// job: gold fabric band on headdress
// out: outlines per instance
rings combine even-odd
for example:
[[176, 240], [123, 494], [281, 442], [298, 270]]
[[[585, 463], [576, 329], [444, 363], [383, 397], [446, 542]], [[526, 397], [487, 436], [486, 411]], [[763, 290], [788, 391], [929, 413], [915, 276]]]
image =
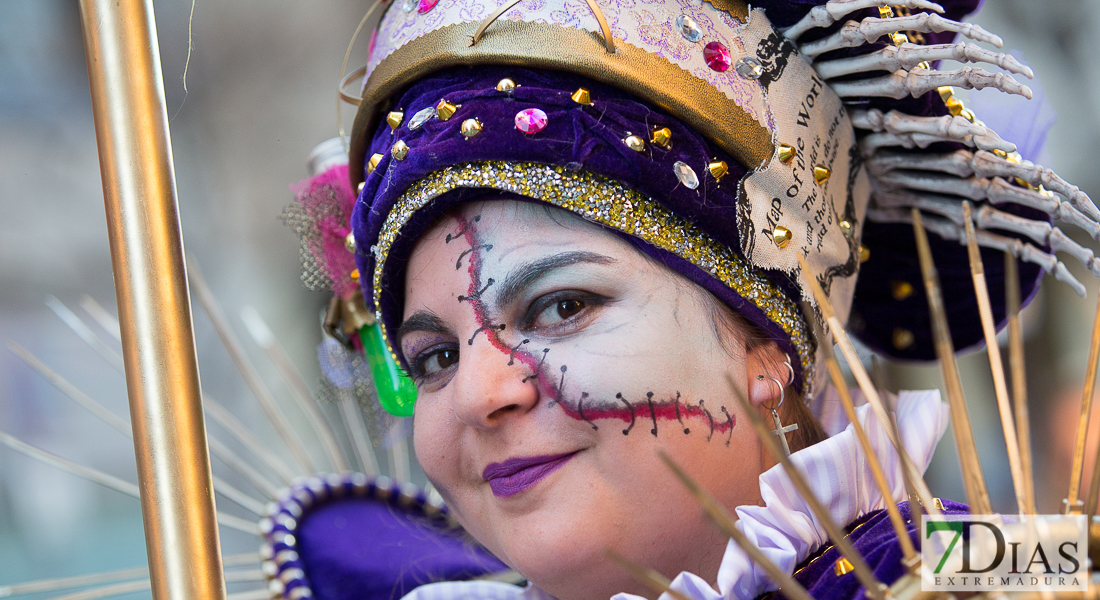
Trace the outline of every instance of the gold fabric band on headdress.
[[570, 211], [589, 221], [626, 233], [688, 261], [711, 275], [756, 307], [788, 334], [799, 357], [803, 378], [802, 393], [805, 398], [812, 397], [815, 344], [798, 306], [765, 276], [735, 251], [721, 244], [646, 196], [628, 188], [619, 183], [585, 171], [573, 171], [557, 166], [535, 163], [491, 161], [455, 165], [431, 174], [413, 184], [397, 201], [384, 223], [376, 246], [372, 248], [376, 261], [373, 283], [374, 304], [379, 307], [382, 293], [381, 280], [386, 260], [393, 244], [410, 218], [437, 197], [456, 188], [488, 188], [520, 194]]
[[[470, 42], [479, 24], [475, 22], [454, 24], [432, 31], [401, 46], [378, 64], [368, 78], [353, 127], [349, 165], [364, 165], [370, 141], [386, 100], [406, 86], [433, 72], [460, 66], [504, 65], [575, 73], [626, 90], [672, 114], [714, 143], [750, 169], [758, 167], [774, 155], [772, 134], [734, 101], [702, 79], [661, 57], [618, 40], [615, 54], [607, 53], [600, 35], [581, 30], [548, 23], [499, 21], [487, 30], [483, 39], [471, 47]], [[353, 168], [350, 172], [353, 188], [365, 177], [361, 169]]]

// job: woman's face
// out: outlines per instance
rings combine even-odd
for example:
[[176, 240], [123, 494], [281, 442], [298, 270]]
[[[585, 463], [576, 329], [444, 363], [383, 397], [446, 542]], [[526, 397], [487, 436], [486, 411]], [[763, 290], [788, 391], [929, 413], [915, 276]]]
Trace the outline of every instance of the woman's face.
[[[513, 201], [491, 201], [467, 205], [420, 238], [407, 267], [405, 318], [398, 337], [419, 388], [413, 437], [419, 462], [467, 530], [492, 552], [543, 589], [562, 599], [606, 598], [620, 591], [645, 592], [604, 556], [608, 548], [672, 577], [685, 569], [714, 581], [727, 542], [656, 455], [661, 448], [728, 506], [759, 503], [758, 477], [764, 466], [760, 448], [729, 387], [729, 375], [741, 386], [756, 379], [759, 357], [731, 356], [717, 339], [703, 290], [640, 254], [625, 241], [560, 209]], [[750, 387], [754, 399], [769, 393]]]

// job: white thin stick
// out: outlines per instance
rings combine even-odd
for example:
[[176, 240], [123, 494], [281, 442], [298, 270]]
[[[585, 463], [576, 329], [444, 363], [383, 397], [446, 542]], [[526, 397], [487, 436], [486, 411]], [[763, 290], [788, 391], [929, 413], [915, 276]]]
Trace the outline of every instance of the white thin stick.
[[[0, 431], [0, 442], [12, 449], [34, 459], [82, 478], [104, 486], [140, 500], [139, 486], [87, 466], [81, 465], [22, 441], [11, 435]], [[258, 527], [253, 523], [218, 511], [217, 516], [219, 522], [223, 525], [249, 533], [259, 535]]]
[[377, 476], [380, 472], [378, 462], [373, 450], [369, 435], [363, 423], [357, 403], [349, 390], [338, 389], [339, 400], [338, 404], [343, 416], [343, 420], [351, 436], [355, 452], [362, 470], [367, 476]]
[[148, 579], [144, 580], [112, 584], [53, 597], [47, 600], [91, 600], [141, 591], [146, 590], [150, 588], [150, 583]]
[[82, 307], [97, 323], [104, 330], [113, 337], [116, 341], [121, 342], [121, 334], [119, 321], [91, 296], [83, 293], [80, 303]]
[[3, 586], [0, 586], [0, 598], [36, 593], [55, 591], [64, 589], [132, 579], [144, 578], [148, 577], [148, 568], [140, 567], [101, 573], [39, 580]]
[[347, 467], [333, 433], [320, 410], [315, 398], [303, 378], [256, 309], [251, 306], [246, 306], [241, 309], [240, 316], [253, 340], [262, 348], [283, 377], [292, 392], [292, 396], [306, 417], [319, 439], [334, 470], [338, 472], [346, 471]]
[[270, 498], [274, 498], [279, 493], [279, 487], [270, 481], [238, 455], [223, 442], [216, 438], [208, 436], [208, 443], [212, 454], [218, 458], [224, 463], [246, 479]]
[[225, 572], [225, 581], [229, 583], [265, 581], [266, 577], [262, 571], [258, 568], [254, 569], [244, 570]]
[[216, 475], [212, 475], [213, 484], [216, 492], [220, 493], [228, 499], [258, 516], [266, 516], [263, 504]]
[[271, 596], [271, 592], [266, 587], [242, 592], [231, 593], [227, 595], [227, 600], [269, 600]]
[[297, 475], [292, 469], [251, 433], [249, 429], [226, 408], [208, 395], [203, 393], [203, 403], [206, 413], [243, 445], [259, 458], [284, 480], [284, 483], [290, 483]]
[[79, 337], [118, 371], [124, 374], [124, 366], [122, 356], [116, 352], [95, 335], [79, 317], [55, 297], [47, 294], [45, 301], [46, 305]]
[[61, 392], [90, 412], [106, 424], [126, 435], [132, 437], [131, 424], [107, 409], [103, 405], [91, 398], [46, 365], [34, 355], [13, 341], [8, 340], [8, 348], [29, 366], [40, 374]]
[[390, 426], [389, 436], [391, 441], [390, 448], [390, 455], [393, 468], [393, 478], [399, 481], [406, 482], [410, 482], [411, 472], [411, 467], [405, 432], [404, 425], [401, 421], [396, 421]]
[[312, 473], [317, 470], [300, 439], [296, 435], [291, 424], [245, 353], [241, 344], [204, 279], [199, 268], [194, 261], [188, 261], [187, 266], [190, 282], [196, 296], [213, 325], [215, 330], [243, 378], [280, 437], [288, 447], [302, 471]]

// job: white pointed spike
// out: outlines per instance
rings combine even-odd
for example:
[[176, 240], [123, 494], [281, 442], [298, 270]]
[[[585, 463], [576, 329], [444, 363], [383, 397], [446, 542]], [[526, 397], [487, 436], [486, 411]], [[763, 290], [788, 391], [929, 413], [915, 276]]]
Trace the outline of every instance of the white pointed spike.
[[958, 33], [975, 41], [988, 43], [999, 48], [1004, 44], [1001, 38], [972, 23], [962, 23], [945, 18], [937, 14], [919, 13], [910, 16], [887, 18], [866, 18], [859, 22], [849, 21], [833, 34], [819, 40], [804, 44], [798, 49], [806, 56], [812, 58], [830, 51], [861, 46], [872, 43], [886, 35], [903, 31], [934, 32], [938, 33], [946, 31]]
[[1030, 79], [1034, 77], [1032, 69], [1024, 65], [1010, 55], [987, 50], [972, 43], [964, 42], [923, 46], [906, 42], [899, 46], [889, 45], [875, 52], [858, 56], [832, 60], [821, 60], [814, 63], [814, 68], [821, 77], [825, 79], [866, 72], [908, 70], [918, 67], [920, 63], [947, 60], [962, 62], [993, 64], [1007, 71], [1025, 76]]
[[962, 139], [969, 135], [981, 135], [986, 131], [983, 126], [975, 124], [960, 116], [921, 117], [909, 115], [894, 110], [884, 113], [877, 109], [854, 109], [849, 112], [854, 128], [865, 129], [877, 132], [885, 131], [898, 135], [918, 133], [943, 138]]
[[[1044, 252], [1032, 245], [1010, 237], [995, 234], [985, 231], [977, 231], [977, 239], [979, 246], [996, 249], [1013, 255], [1023, 261], [1039, 265], [1046, 272], [1054, 275], [1056, 279], [1070, 286], [1079, 296], [1085, 297], [1086, 287], [1070, 273], [1063, 263], [1050, 254]], [[953, 240], [965, 244], [965, 233], [962, 227], [948, 219], [933, 216], [923, 220], [927, 230], [946, 240]], [[907, 209], [897, 208], [869, 208], [867, 214], [869, 220], [882, 223], [912, 223], [912, 218]]]
[[887, 76], [840, 82], [832, 82], [833, 89], [840, 97], [887, 97], [899, 100], [907, 96], [919, 97], [940, 87], [949, 86], [971, 89], [981, 89], [992, 87], [1007, 93], [1020, 95], [1031, 100], [1033, 92], [1025, 85], [1021, 84], [1008, 74], [1002, 73], [994, 74], [977, 67], [965, 67], [951, 71], [936, 71], [917, 67], [909, 71], [898, 70]]
[[941, 14], [945, 10], [938, 4], [925, 0], [903, 0], [899, 2], [891, 0], [831, 0], [823, 5], [816, 6], [804, 17], [798, 23], [782, 31], [789, 40], [795, 41], [808, 30], [816, 28], [828, 27], [853, 12], [866, 9], [887, 6], [899, 6], [919, 10], [930, 10]]

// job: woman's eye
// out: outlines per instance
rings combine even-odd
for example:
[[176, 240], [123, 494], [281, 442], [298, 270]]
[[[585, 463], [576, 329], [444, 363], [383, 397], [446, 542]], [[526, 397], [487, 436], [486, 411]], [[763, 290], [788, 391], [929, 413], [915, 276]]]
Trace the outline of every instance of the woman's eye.
[[575, 298], [567, 298], [556, 301], [542, 309], [541, 311], [531, 323], [530, 326], [535, 329], [552, 327], [569, 320], [581, 313], [588, 307], [588, 303], [583, 300]]
[[421, 371], [423, 375], [429, 377], [446, 369], [459, 362], [459, 354], [457, 349], [449, 348], [433, 352], [421, 361]]
[[586, 306], [583, 301], [575, 299], [569, 299], [567, 300], [563, 300], [557, 303], [556, 306], [557, 315], [564, 320], [569, 318], [581, 311]]

